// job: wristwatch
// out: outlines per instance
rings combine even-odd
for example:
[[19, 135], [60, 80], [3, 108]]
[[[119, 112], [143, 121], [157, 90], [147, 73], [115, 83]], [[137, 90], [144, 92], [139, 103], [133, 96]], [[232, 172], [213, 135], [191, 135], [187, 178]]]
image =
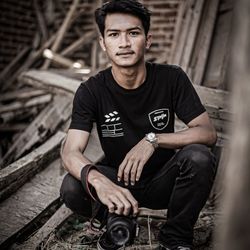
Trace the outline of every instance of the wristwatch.
[[152, 144], [154, 148], [157, 148], [158, 146], [158, 139], [155, 133], [151, 132], [145, 135], [146, 142], [147, 141]]

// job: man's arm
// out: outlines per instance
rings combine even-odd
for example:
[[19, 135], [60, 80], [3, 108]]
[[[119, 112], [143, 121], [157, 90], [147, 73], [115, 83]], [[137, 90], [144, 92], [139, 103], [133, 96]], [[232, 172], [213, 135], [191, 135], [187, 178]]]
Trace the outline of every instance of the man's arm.
[[[207, 112], [205, 112], [200, 115], [188, 123], [188, 128], [182, 131], [174, 133], [167, 133], [157, 134], [159, 147], [173, 149], [177, 149], [187, 145], [196, 143], [199, 144], [204, 144], [208, 146], [212, 145], [216, 142], [217, 138], [216, 131], [209, 118]], [[139, 180], [144, 166], [155, 150], [152, 144], [143, 138], [140, 142], [133, 147], [127, 154], [125, 158], [119, 167], [118, 174], [118, 180], [124, 180], [126, 186], [130, 181], [132, 185]]]
[[[114, 213], [128, 215], [132, 209], [133, 214], [138, 214], [138, 204], [137, 202], [129, 191], [115, 184], [97, 170], [93, 169], [89, 173], [87, 177], [88, 182], [95, 188], [98, 197], [102, 203], [108, 207], [110, 213]], [[92, 162], [83, 155], [83, 153], [87, 145], [89, 137], [89, 132], [73, 129], [69, 129], [64, 147], [62, 152], [62, 156], [63, 164], [66, 170], [77, 179], [81, 181], [81, 172], [84, 167], [88, 164], [92, 164]]]
[[81, 180], [81, 174], [82, 168], [86, 166], [87, 164], [91, 164], [92, 162], [83, 155], [83, 153], [87, 145], [89, 137], [90, 134], [88, 132], [74, 129], [69, 129], [62, 153], [62, 159], [64, 166], [65, 169], [78, 180]]
[[209, 146], [211, 146], [216, 142], [217, 138], [216, 131], [210, 120], [208, 115], [206, 111], [188, 123], [188, 128], [184, 130], [175, 133], [163, 134], [158, 134], [158, 145], [161, 147], [166, 148], [170, 148], [175, 149], [180, 148], [186, 145], [198, 143], [196, 144], [203, 144]]

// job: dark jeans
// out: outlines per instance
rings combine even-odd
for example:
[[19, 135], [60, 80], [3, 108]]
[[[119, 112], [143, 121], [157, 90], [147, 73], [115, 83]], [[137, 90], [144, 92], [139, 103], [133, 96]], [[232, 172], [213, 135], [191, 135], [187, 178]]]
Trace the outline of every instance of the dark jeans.
[[[161, 209], [168, 208], [168, 219], [160, 232], [159, 239], [164, 245], [172, 247], [178, 245], [192, 245], [193, 237], [193, 228], [198, 216], [208, 197], [212, 186], [215, 174], [215, 158], [206, 146], [198, 144], [193, 144], [186, 146], [180, 150], [153, 176], [149, 179], [143, 181], [134, 186], [127, 187], [136, 199], [141, 207], [146, 207], [154, 209]], [[82, 215], [91, 217], [91, 201], [87, 194], [82, 187], [81, 182], [77, 180], [68, 173], [63, 180], [61, 191], [61, 196], [67, 206], [75, 212]], [[98, 170], [116, 183], [117, 175], [116, 170], [106, 166], [98, 166]]]

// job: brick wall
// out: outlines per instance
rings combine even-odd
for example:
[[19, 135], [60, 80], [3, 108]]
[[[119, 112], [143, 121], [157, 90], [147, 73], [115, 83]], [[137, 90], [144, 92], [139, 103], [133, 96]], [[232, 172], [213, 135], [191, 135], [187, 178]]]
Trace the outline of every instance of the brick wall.
[[175, 25], [177, 16], [178, 8], [182, 0], [143, 0], [142, 3], [150, 10], [152, 14], [151, 23], [151, 32], [153, 36], [153, 41], [152, 45], [148, 54], [148, 58], [154, 59], [158, 58], [165, 54], [167, 60], [171, 49], [174, 32]]
[[1, 0], [0, 3], [0, 65], [0, 71], [15, 57], [18, 52], [22, 50], [26, 46], [30, 46], [34, 37], [35, 33], [36, 25], [35, 17], [32, 4], [32, 1], [5, 0]]
[[[0, 19], [0, 71], [2, 71], [7, 64], [26, 46], [29, 46], [32, 50], [42, 37], [37, 37], [38, 28], [36, 15], [34, 9], [33, 0], [0, 0], [0, 7], [1, 14]], [[152, 12], [152, 17], [151, 32], [153, 36], [153, 43], [147, 55], [147, 59], [154, 60], [165, 54], [167, 58], [171, 48], [178, 7], [181, 0], [141, 0]], [[62, 49], [70, 44], [87, 31], [95, 29], [93, 14], [95, 8], [98, 1], [82, 0], [79, 9], [81, 14], [75, 17], [73, 24], [63, 41], [61, 48]], [[73, 0], [48, 1], [50, 0], [44, 1], [37, 0], [46, 19], [48, 28], [48, 35], [53, 34], [60, 26]], [[92, 45], [88, 44], [74, 53], [74, 55], [70, 58], [74, 60], [82, 59], [88, 64], [90, 64], [90, 58], [89, 54]], [[50, 14], [47, 8], [48, 2], [54, 2], [57, 4], [52, 8], [50, 8]]]

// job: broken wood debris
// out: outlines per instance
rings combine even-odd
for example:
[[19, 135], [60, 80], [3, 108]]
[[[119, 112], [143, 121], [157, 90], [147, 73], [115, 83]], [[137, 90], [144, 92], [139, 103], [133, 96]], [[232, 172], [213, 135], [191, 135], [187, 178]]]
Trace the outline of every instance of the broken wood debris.
[[[8, 218], [5, 216], [0, 219], [0, 247], [4, 245], [5, 246], [15, 242], [15, 236], [19, 231], [23, 230], [28, 223], [31, 223], [34, 218], [39, 217], [40, 213], [44, 213], [45, 208], [50, 204], [59, 200], [59, 189], [62, 179], [62, 175], [60, 165], [60, 160], [56, 160], [56, 164], [52, 164], [40, 173], [35, 176], [32, 181], [28, 182], [13, 195], [0, 204], [0, 213], [4, 215], [8, 214]], [[11, 176], [10, 181], [15, 181], [19, 180], [19, 174], [28, 174], [34, 167], [32, 159], [37, 158], [38, 163], [40, 159], [42, 165], [47, 158], [48, 157], [42, 157], [44, 151], [48, 148], [48, 154], [53, 153], [52, 145], [58, 147], [58, 142], [62, 140], [65, 134], [58, 133], [59, 140], [50, 139], [50, 148], [44, 144], [41, 148], [40, 152], [34, 157], [35, 151], [31, 152], [31, 157], [22, 158], [24, 162], [23, 164], [21, 158], [18, 163], [16, 162], [11, 165], [9, 171], [4, 169], [0, 171], [3, 171], [2, 180], [2, 187], [8, 188], [9, 182], [7, 176]], [[97, 133], [96, 126], [94, 126], [91, 133], [89, 142], [84, 155], [93, 162], [99, 162], [103, 157], [103, 152], [101, 148]], [[14, 222], [8, 225], [8, 224], [10, 218]], [[36, 241], [37, 245], [41, 242]], [[35, 201], [40, 204], [34, 204]], [[16, 210], [12, 208], [16, 206]], [[35, 205], [34, 209], [31, 208]]]
[[[73, 0], [72, 4], [58, 32], [57, 36], [51, 48], [52, 51], [55, 52], [59, 49], [66, 32], [70, 25], [72, 20], [71, 21], [72, 17], [77, 9], [79, 2], [79, 0]], [[47, 60], [43, 63], [42, 69], [47, 69], [49, 66], [51, 61]]]
[[[198, 1], [189, 0], [185, 1], [182, 1], [179, 9], [174, 35], [169, 63], [180, 65], [187, 73], [194, 84], [215, 88], [219, 88], [227, 90], [228, 88], [225, 76], [225, 69], [227, 68], [228, 54], [230, 43], [230, 24], [232, 20], [232, 14], [233, 4], [231, 0], [219, 1], [221, 0], [203, 1]], [[162, 62], [166, 61], [166, 58], [162, 57], [157, 61]]]
[[10, 194], [16, 191], [21, 186], [30, 178], [38, 172], [43, 168], [51, 161], [59, 156], [59, 151], [61, 143], [64, 138], [66, 134], [63, 132], [59, 131], [39, 147], [34, 150], [28, 154], [4, 168], [4, 169], [0, 170], [0, 201], [7, 198]]
[[60, 160], [57, 160], [49, 164], [44, 170], [39, 173], [31, 180], [27, 182], [15, 193], [7, 199], [3, 201], [0, 205], [0, 245], [1, 249], [6, 249], [8, 245], [14, 242], [19, 233], [23, 232], [27, 228], [29, 224], [35, 221], [41, 214], [46, 212], [53, 203], [58, 199], [59, 193], [58, 191], [62, 181], [64, 173], [60, 167]]
[[36, 88], [47, 90], [53, 93], [64, 93], [66, 92], [74, 94], [81, 82], [81, 81], [63, 76], [53, 72], [49, 71], [34, 70], [31, 70], [24, 72], [21, 74], [19, 78], [19, 82], [32, 86]]
[[2, 167], [17, 159], [21, 156], [26, 152], [39, 143], [44, 141], [51, 135], [56, 132], [59, 126], [69, 119], [71, 111], [71, 100], [65, 96], [55, 96], [50, 104], [44, 108], [36, 118], [31, 123], [24, 131], [23, 133], [18, 136], [15, 141], [6, 153], [0, 163]]
[[46, 94], [36, 97], [34, 97], [24, 101], [16, 101], [9, 104], [1, 105], [0, 106], [0, 114], [7, 113], [5, 112], [10, 112], [22, 109], [28, 109], [35, 106], [43, 105], [43, 106], [50, 102], [52, 99], [52, 94]]

